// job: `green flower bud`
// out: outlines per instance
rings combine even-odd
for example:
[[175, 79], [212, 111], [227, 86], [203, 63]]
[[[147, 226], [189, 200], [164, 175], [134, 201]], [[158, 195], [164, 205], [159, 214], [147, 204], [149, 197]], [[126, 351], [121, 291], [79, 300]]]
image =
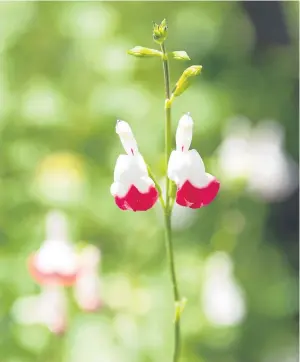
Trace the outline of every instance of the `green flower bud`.
[[167, 36], [167, 23], [165, 18], [160, 24], [153, 23], [153, 38], [156, 43], [161, 44], [166, 40]]
[[181, 60], [191, 60], [187, 53], [184, 51], [174, 51], [170, 54], [172, 55], [174, 59]]
[[137, 46], [133, 48], [129, 50], [128, 49], [128, 54], [138, 57], [160, 57], [162, 56], [162, 52], [157, 50], [143, 47], [139, 46]]
[[182, 94], [189, 86], [191, 83], [192, 78], [196, 76], [201, 73], [202, 67], [200, 64], [199, 66], [193, 65], [185, 70], [181, 76], [176, 84], [174, 91], [173, 89], [173, 94], [174, 96], [178, 96]]

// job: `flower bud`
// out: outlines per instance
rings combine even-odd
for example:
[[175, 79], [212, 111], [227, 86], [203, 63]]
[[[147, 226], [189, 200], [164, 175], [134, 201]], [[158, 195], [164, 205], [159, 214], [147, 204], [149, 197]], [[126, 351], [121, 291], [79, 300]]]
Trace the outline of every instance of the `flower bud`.
[[174, 59], [179, 60], [191, 60], [187, 53], [184, 51], [174, 51], [170, 54], [172, 55]]
[[138, 57], [160, 57], [162, 56], [162, 52], [157, 50], [139, 46], [137, 46], [133, 48], [129, 50], [128, 49], [128, 54]]
[[202, 70], [202, 66], [200, 65], [198, 66], [194, 65], [188, 68], [184, 71], [176, 84], [173, 94], [174, 96], [178, 96], [182, 94], [189, 86], [191, 82], [191, 78], [196, 76], [196, 75], [200, 74], [201, 70]]
[[158, 24], [154, 23], [153, 26], [153, 38], [156, 43], [161, 44], [166, 40], [167, 36], [167, 23], [165, 18], [161, 23], [162, 24]]

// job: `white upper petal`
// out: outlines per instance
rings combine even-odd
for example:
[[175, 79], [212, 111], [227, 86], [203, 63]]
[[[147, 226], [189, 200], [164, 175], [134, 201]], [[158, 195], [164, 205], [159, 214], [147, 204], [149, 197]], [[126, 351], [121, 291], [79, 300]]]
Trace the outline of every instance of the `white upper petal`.
[[149, 186], [154, 185], [152, 179], [148, 175], [147, 167], [142, 156], [138, 153], [135, 155], [120, 155], [117, 160], [114, 172], [114, 182], [111, 187], [111, 195], [116, 196], [123, 197], [128, 191], [131, 185], [135, 185], [140, 192], [148, 192]]
[[119, 136], [122, 144], [127, 154], [130, 155], [136, 154], [138, 151], [138, 146], [132, 131], [128, 123], [124, 121], [118, 120], [116, 126], [116, 132]]
[[186, 152], [182, 152], [177, 150], [172, 152], [170, 156], [168, 167], [168, 177], [176, 183], [179, 187], [183, 185], [185, 181], [189, 181], [195, 186], [200, 188], [206, 186], [211, 180], [211, 175], [205, 173], [205, 167], [201, 157], [195, 149]]
[[52, 211], [47, 214], [46, 219], [46, 239], [63, 240], [68, 240], [68, 226], [67, 219], [65, 214], [59, 211]]
[[182, 151], [188, 151], [190, 147], [192, 141], [193, 127], [193, 120], [189, 113], [180, 118], [176, 133], [176, 149]]
[[71, 243], [63, 240], [46, 240], [36, 254], [35, 264], [37, 269], [44, 273], [57, 273], [65, 275], [71, 275], [76, 273], [78, 266], [78, 258], [73, 248]]

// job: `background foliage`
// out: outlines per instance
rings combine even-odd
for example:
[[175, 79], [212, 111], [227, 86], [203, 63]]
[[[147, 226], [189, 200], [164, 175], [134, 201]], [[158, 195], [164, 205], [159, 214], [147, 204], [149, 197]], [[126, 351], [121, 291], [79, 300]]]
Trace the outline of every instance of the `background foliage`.
[[[284, 150], [298, 163], [298, 2], [245, 3], [237, 2], [22, 2], [0, 3], [0, 249], [0, 362], [52, 361], [121, 362], [169, 361], [172, 347], [172, 298], [168, 272], [166, 268], [160, 207], [145, 213], [121, 212], [115, 205], [109, 191], [116, 157], [122, 151], [114, 129], [117, 117], [130, 122], [144, 156], [158, 176], [163, 174], [163, 83], [160, 59], [135, 59], [125, 53], [135, 45], [154, 47], [151, 37], [152, 22], [167, 18], [169, 25], [168, 50], [187, 50], [193, 62], [171, 61], [171, 78], [174, 85], [184, 68], [193, 64], [203, 64], [203, 72], [189, 90], [176, 100], [173, 113], [174, 128], [182, 113], [190, 111], [195, 121], [194, 145], [205, 159], [208, 170], [221, 180], [222, 190], [212, 205], [193, 214], [179, 212], [174, 216], [177, 269], [182, 294], [189, 300], [182, 318], [184, 342], [182, 362], [296, 362], [297, 358], [298, 293], [297, 288], [298, 253], [298, 194], [293, 190], [285, 199], [268, 201], [247, 191], [240, 182], [227, 184], [218, 165], [218, 150], [224, 136], [223, 132], [231, 118], [242, 115], [250, 119], [253, 126], [265, 119], [273, 119], [282, 126], [285, 134]], [[44, 216], [50, 208], [60, 208], [68, 214], [74, 241], [86, 240], [100, 247], [102, 253], [103, 307], [96, 315], [86, 315], [71, 304], [68, 332], [63, 338], [52, 336], [43, 326], [23, 326], [17, 323], [12, 308], [18, 298], [40, 291], [27, 274], [26, 260], [29, 253], [39, 247], [44, 237]], [[207, 286], [213, 269], [219, 286], [224, 293]], [[229, 279], [221, 279], [225, 272]]]

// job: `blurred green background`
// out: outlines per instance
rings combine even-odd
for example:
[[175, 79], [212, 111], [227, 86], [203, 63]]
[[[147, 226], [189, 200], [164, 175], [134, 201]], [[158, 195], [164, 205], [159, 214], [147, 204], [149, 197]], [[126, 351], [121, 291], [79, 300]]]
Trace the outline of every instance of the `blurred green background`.
[[[162, 67], [159, 59], [137, 59], [126, 54], [126, 50], [137, 45], [156, 47], [152, 41], [152, 22], [167, 18], [169, 26], [168, 50], [187, 50], [192, 62], [171, 61], [171, 78], [173, 86], [186, 66], [202, 63], [203, 71], [191, 88], [175, 101], [173, 109], [174, 129], [182, 113], [190, 111], [195, 121], [193, 146], [199, 150], [209, 171], [221, 180], [221, 193], [210, 206], [193, 212], [176, 208], [174, 213], [176, 266], [181, 292], [188, 300], [182, 319], [183, 348], [181, 362], [297, 362], [298, 356], [298, 195], [296, 184], [298, 154], [298, 2], [69, 2], [61, 3], [39, 2], [1, 2], [0, 7], [0, 331], [0, 362], [123, 362], [172, 361], [172, 292], [166, 263], [161, 215], [158, 205], [147, 213], [123, 212], [116, 207], [109, 191], [116, 157], [123, 151], [114, 129], [116, 119], [125, 119], [132, 127], [143, 155], [159, 178], [163, 176], [164, 102]], [[53, 208], [61, 209], [68, 215], [74, 242], [82, 240], [98, 245], [102, 253], [103, 308], [95, 314], [86, 314], [77, 309], [70, 291], [69, 327], [64, 337], [52, 336], [44, 326], [25, 326], [17, 322], [13, 307], [18, 298], [37, 293], [41, 290], [29, 277], [26, 267], [28, 254], [38, 248], [45, 237], [44, 224], [45, 214]], [[247, 189], [248, 173], [240, 172], [238, 177], [226, 177], [226, 165], [240, 155], [240, 148], [233, 148], [223, 167], [225, 131], [232, 119], [245, 121], [245, 116], [253, 129], [266, 120], [273, 120], [272, 126], [263, 137], [274, 134], [268, 149], [282, 136], [280, 156], [268, 154], [276, 169], [257, 193]], [[268, 170], [269, 162], [263, 158], [267, 152], [261, 141], [259, 147], [251, 146], [257, 152], [254, 170]], [[289, 177], [285, 190], [282, 182], [278, 182], [281, 196], [264, 197], [277, 178], [276, 173]], [[257, 175], [251, 180], [256, 185]], [[279, 164], [292, 166], [280, 168]]]

